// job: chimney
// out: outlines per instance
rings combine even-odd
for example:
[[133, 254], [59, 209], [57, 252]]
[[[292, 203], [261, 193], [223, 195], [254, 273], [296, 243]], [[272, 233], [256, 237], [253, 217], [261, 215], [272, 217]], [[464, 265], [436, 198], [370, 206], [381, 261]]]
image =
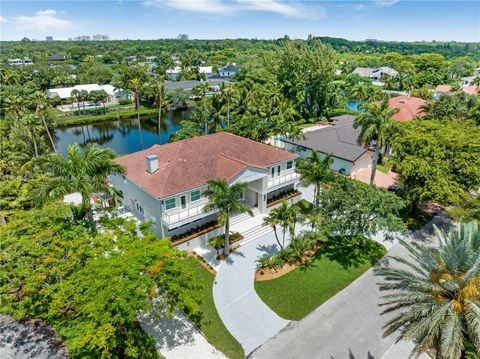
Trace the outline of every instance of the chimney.
[[145, 157], [146, 161], [147, 171], [151, 174], [158, 170], [158, 158], [156, 154], [151, 154]]

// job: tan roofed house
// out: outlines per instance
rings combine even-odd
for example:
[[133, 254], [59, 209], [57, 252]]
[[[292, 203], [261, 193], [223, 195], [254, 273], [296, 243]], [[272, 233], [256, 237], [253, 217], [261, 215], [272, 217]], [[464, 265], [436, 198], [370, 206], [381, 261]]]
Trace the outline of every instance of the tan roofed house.
[[201, 194], [208, 188], [207, 181], [214, 179], [226, 179], [230, 184], [242, 182], [248, 184], [242, 199], [247, 205], [258, 208], [261, 213], [267, 211], [267, 201], [280, 193], [290, 191], [298, 185], [298, 176], [295, 171], [295, 160], [299, 155], [225, 132], [159, 145], [155, 145], [148, 149], [120, 157], [115, 160], [126, 168], [126, 175], [112, 175], [110, 179], [115, 187], [123, 192], [122, 204], [141, 219], [152, 220], [158, 233], [164, 236], [178, 235], [216, 218], [216, 213], [204, 213], [203, 208], [208, 200]]

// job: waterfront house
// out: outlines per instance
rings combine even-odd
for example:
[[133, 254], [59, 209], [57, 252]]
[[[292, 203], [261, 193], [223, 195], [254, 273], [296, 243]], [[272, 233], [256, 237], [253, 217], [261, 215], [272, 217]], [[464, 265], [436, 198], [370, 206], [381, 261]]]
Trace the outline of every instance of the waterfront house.
[[356, 74], [362, 77], [370, 78], [371, 80], [376, 81], [381, 81], [382, 79], [382, 75], [387, 75], [392, 77], [396, 77], [398, 75], [397, 71], [391, 68], [387, 67], [370, 68], [362, 67], [357, 67], [352, 73], [352, 74]]
[[440, 99], [441, 96], [452, 93], [452, 87], [449, 85], [438, 85], [435, 90], [433, 97], [433, 98], [437, 100]]
[[84, 90], [90, 93], [92, 91], [104, 90], [107, 94], [107, 104], [116, 104], [121, 99], [129, 99], [133, 96], [126, 90], [118, 89], [108, 84], [107, 85], [89, 84], [85, 84], [83, 85], [77, 85], [70, 87], [56, 88], [50, 89], [46, 92], [50, 98], [59, 98], [62, 100], [68, 99], [72, 97], [72, 91], [75, 90], [81, 91]]
[[[205, 213], [203, 209], [208, 200], [203, 194], [208, 187], [207, 181], [220, 178], [228, 180], [229, 184], [240, 183], [247, 183], [247, 187], [243, 194], [242, 198], [248, 206], [255, 207], [261, 212], [268, 212], [267, 202], [283, 193], [291, 192], [298, 185], [298, 176], [295, 170], [295, 161], [297, 154], [228, 133], [222, 132], [161, 145], [155, 145], [148, 149], [119, 157], [115, 160], [126, 168], [125, 175], [111, 175], [111, 184], [122, 192], [121, 205], [132, 212], [138, 219], [153, 222], [152, 229], [162, 237], [178, 236], [215, 221], [217, 217], [216, 211]], [[203, 244], [198, 242], [192, 246]]]
[[223, 67], [218, 68], [218, 70], [217, 71], [219, 76], [224, 78], [228, 78], [232, 77], [241, 70], [239, 67], [237, 67], [235, 63], [230, 63]]
[[348, 175], [363, 168], [368, 168], [372, 160], [373, 152], [370, 148], [366, 148], [358, 143], [358, 137], [360, 133], [360, 129], [353, 128], [353, 123], [356, 116], [348, 115], [339, 115], [341, 116], [332, 117], [330, 125], [324, 127], [316, 130], [305, 132], [302, 139], [293, 139], [285, 138], [281, 140], [285, 143], [284, 148], [298, 154], [303, 158], [310, 156], [312, 151], [316, 151], [325, 156], [330, 154], [333, 159], [331, 169], [337, 172]]

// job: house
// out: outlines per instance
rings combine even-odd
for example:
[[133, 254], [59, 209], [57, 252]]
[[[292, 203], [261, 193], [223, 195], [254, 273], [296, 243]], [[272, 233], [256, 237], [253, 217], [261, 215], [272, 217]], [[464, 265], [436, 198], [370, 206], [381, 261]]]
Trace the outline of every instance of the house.
[[33, 61], [27, 57], [22, 58], [24, 59], [20, 58], [8, 59], [8, 64], [14, 66], [20, 66], [29, 65], [33, 65]]
[[54, 54], [56, 55], [52, 55], [48, 57], [48, 60], [51, 61], [64, 61], [66, 60], [66, 56], [64, 55]]
[[[196, 80], [185, 80], [183, 81], [165, 81], [164, 84], [166, 90], [174, 90], [179, 89], [186, 90], [190, 90], [199, 85], [204, 81]], [[231, 83], [227, 80], [219, 79], [214, 79], [213, 78], [206, 80], [208, 83], [210, 88], [214, 91], [219, 90], [221, 83], [227, 84]]]
[[[169, 79], [173, 81], [177, 80], [179, 76], [183, 69], [179, 66], [175, 66], [166, 70], [166, 74]], [[212, 75], [213, 71], [213, 67], [211, 66], [199, 66], [198, 68], [198, 72], [205, 75], [205, 77], [208, 77]], [[190, 69], [189, 67], [184, 70], [189, 71]]]
[[402, 95], [402, 96], [393, 97], [388, 100], [389, 107], [398, 108], [399, 110], [396, 114], [392, 116], [392, 119], [397, 121], [404, 122], [409, 121], [415, 118], [423, 115], [422, 107], [428, 102], [420, 98]]
[[297, 153], [303, 158], [310, 156], [312, 151], [316, 151], [325, 156], [330, 154], [333, 159], [331, 169], [337, 172], [348, 175], [362, 168], [368, 168], [372, 160], [373, 152], [370, 148], [366, 148], [362, 145], [358, 144], [358, 137], [361, 131], [352, 127], [356, 116], [348, 115], [341, 115], [329, 119], [332, 121], [330, 125], [316, 130], [304, 132], [304, 139], [293, 139], [285, 138], [281, 140], [285, 143], [285, 149]]
[[452, 92], [452, 87], [449, 85], [438, 85], [435, 90], [433, 97], [433, 98], [437, 100], [440, 99], [441, 96], [447, 94], [451, 94]]
[[461, 80], [461, 86], [465, 87], [466, 86], [470, 86], [472, 85], [474, 80], [480, 75], [472, 75], [474, 76], [462, 77]]
[[70, 87], [58, 88], [49, 89], [47, 92], [48, 96], [52, 99], [58, 97], [62, 100], [72, 98], [71, 94], [73, 90], [83, 91], [82, 90], [89, 92], [93, 91], [104, 90], [107, 94], [107, 104], [116, 104], [120, 99], [127, 98], [131, 98], [130, 94], [127, 90], [118, 89], [110, 85], [86, 84], [84, 85], [78, 85]]
[[148, 64], [154, 64], [156, 59], [156, 56], [146, 56], [145, 58], [145, 62]]
[[220, 77], [225, 77], [229, 78], [232, 77], [241, 70], [239, 67], [237, 67], [235, 63], [230, 63], [223, 67], [218, 68], [217, 72]]
[[207, 181], [220, 178], [225, 179], [231, 184], [238, 183], [248, 183], [242, 197], [247, 205], [258, 208], [259, 212], [268, 212], [267, 201], [284, 192], [290, 191], [298, 185], [298, 176], [295, 170], [295, 160], [299, 155], [225, 132], [222, 132], [161, 145], [155, 145], [148, 149], [119, 157], [115, 160], [126, 168], [126, 175], [111, 175], [111, 184], [123, 193], [121, 204], [142, 220], [150, 220], [153, 224], [153, 230], [161, 236], [180, 235], [217, 219], [217, 211], [205, 213], [204, 208], [208, 200], [203, 194], [208, 187]]
[[480, 66], [479, 68], [475, 68], [473, 71], [473, 76], [480, 76]]
[[461, 90], [465, 93], [469, 95], [480, 95], [480, 86], [478, 85], [472, 85], [470, 86], [466, 86], [461, 88]]
[[356, 74], [362, 77], [366, 77], [371, 79], [374, 81], [379, 81], [382, 79], [382, 75], [387, 75], [392, 77], [396, 77], [399, 73], [397, 71], [393, 69], [388, 67], [370, 68], [361, 67], [357, 67], [352, 73], [352, 74]]

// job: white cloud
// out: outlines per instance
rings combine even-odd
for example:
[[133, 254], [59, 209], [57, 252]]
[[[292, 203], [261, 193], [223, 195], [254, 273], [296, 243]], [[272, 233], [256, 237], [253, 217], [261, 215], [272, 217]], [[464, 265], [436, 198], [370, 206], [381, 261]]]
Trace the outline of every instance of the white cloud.
[[169, 8], [182, 11], [206, 14], [216, 14], [227, 15], [244, 11], [258, 11], [275, 13], [290, 17], [316, 19], [325, 17], [326, 11], [324, 7], [312, 5], [306, 5], [300, 2], [294, 1], [268, 0], [236, 0], [234, 1], [212, 0], [147, 0], [143, 2], [147, 6], [151, 6], [159, 8]]
[[17, 16], [12, 18], [14, 24], [18, 27], [23, 29], [39, 31], [40, 32], [45, 32], [51, 30], [59, 30], [71, 28], [73, 26], [73, 22], [63, 19], [58, 16], [60, 14], [55, 10], [48, 9], [46, 10], [38, 11], [35, 15], [31, 16]]
[[9, 21], [5, 18], [6, 17], [1, 16], [0, 17], [0, 23], [5, 23]]
[[374, 0], [374, 2], [376, 5], [383, 6], [391, 6], [399, 2], [401, 0]]

